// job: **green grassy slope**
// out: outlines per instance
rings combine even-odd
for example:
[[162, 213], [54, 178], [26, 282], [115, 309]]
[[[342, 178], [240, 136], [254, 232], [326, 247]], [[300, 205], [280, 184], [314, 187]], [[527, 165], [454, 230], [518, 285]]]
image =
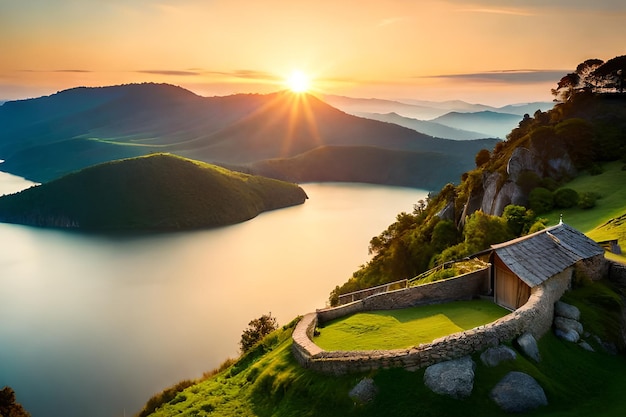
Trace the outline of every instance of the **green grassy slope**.
[[[383, 370], [361, 374], [338, 376], [327, 376], [304, 369], [297, 364], [291, 354], [291, 326], [286, 326], [264, 340], [262, 344], [225, 371], [189, 387], [151, 413], [147, 410], [141, 415], [164, 416], [248, 416], [269, 417], [316, 416], [333, 417], [356, 416], [360, 417], [389, 416], [507, 416], [489, 398], [490, 389], [508, 372], [514, 370], [525, 372], [536, 378], [546, 392], [550, 404], [525, 415], [534, 416], [623, 416], [624, 402], [623, 393], [626, 388], [626, 358], [605, 353], [600, 346], [591, 340], [596, 352], [589, 352], [572, 343], [563, 341], [548, 333], [539, 342], [542, 361], [538, 364], [518, 354], [516, 361], [504, 363], [494, 368], [485, 367], [480, 361], [478, 353], [472, 356], [477, 365], [473, 394], [465, 400], [456, 400], [433, 393], [423, 385], [424, 369], [412, 372], [401, 369]], [[601, 326], [611, 304], [607, 300], [615, 300], [601, 283], [572, 293], [567, 300], [583, 307], [583, 319], [586, 329], [602, 335]], [[356, 405], [347, 397], [350, 390], [365, 376], [373, 378], [380, 391], [372, 404]], [[598, 313], [590, 318], [590, 310]]]
[[95, 166], [13, 195], [0, 198], [0, 221], [46, 226], [73, 227], [96, 230], [165, 230], [220, 226], [247, 220], [265, 211], [302, 203], [307, 199], [304, 191], [296, 185], [266, 178], [242, 174], [204, 163], [166, 154], [157, 154], [148, 156], [116, 161]]
[[600, 195], [595, 208], [584, 210], [577, 207], [569, 209], [560, 209], [541, 216], [549, 219], [549, 224], [559, 223], [559, 214], [563, 214], [563, 221], [586, 233], [609, 220], [624, 213], [626, 206], [626, 170], [622, 170], [624, 163], [617, 161], [604, 164], [602, 173], [598, 175], [591, 175], [585, 172], [580, 175], [572, 181], [564, 184], [563, 188], [575, 189], [578, 193], [593, 192]]
[[599, 241], [617, 239], [624, 252], [621, 256], [609, 253], [606, 254], [607, 258], [624, 263], [626, 263], [626, 195], [626, 171], [622, 162], [613, 162], [602, 165], [603, 172], [598, 175], [591, 175], [584, 173], [562, 187], [571, 188], [579, 193], [592, 192], [601, 195], [593, 209], [581, 209], [577, 207], [566, 209], [554, 210], [543, 216], [549, 220], [548, 224], [555, 224], [559, 221], [559, 217], [562, 213], [564, 222], [582, 231], [594, 240]]

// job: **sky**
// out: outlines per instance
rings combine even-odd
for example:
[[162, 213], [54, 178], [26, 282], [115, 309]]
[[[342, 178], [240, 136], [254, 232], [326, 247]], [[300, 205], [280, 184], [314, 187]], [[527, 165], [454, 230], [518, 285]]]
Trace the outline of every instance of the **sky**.
[[268, 93], [285, 88], [284, 80], [296, 69], [310, 76], [315, 92], [367, 98], [434, 100], [462, 99], [469, 102], [497, 105], [552, 99], [550, 91], [564, 74], [573, 71], [580, 62], [593, 57], [606, 60], [626, 53], [626, 3], [622, 0], [447, 0], [91, 0], [0, 0], [0, 100], [35, 97], [78, 86], [101, 86], [140, 82], [161, 82], [179, 85], [205, 97], [238, 93]]

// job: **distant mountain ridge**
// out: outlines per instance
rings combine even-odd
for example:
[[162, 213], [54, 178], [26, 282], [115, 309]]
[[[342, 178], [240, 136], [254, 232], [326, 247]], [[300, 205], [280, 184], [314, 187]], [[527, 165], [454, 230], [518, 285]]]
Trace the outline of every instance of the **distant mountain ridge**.
[[[504, 139], [511, 130], [516, 127], [525, 114], [533, 115], [537, 110], [545, 111], [551, 109], [555, 103], [547, 102], [538, 102], [506, 105], [500, 108], [481, 104], [473, 104], [458, 100], [454, 100], [438, 102], [421, 100], [393, 100], [363, 99], [328, 95], [323, 98], [333, 105], [348, 113], [376, 120], [385, 121], [398, 124], [425, 134], [449, 139], [460, 140], [483, 138], [499, 138]], [[449, 129], [442, 128], [441, 125], [448, 127]]]
[[459, 129], [439, 123], [431, 121], [420, 120], [401, 116], [396, 113], [378, 114], [380, 113], [359, 113], [358, 115], [363, 117], [395, 124], [409, 128], [421, 133], [436, 137], [457, 140], [473, 140], [487, 138], [491, 136], [491, 134]]
[[[475, 154], [482, 148], [491, 148], [496, 142], [458, 142], [439, 139], [396, 125], [353, 116], [335, 108], [313, 96], [281, 92], [266, 95], [243, 94], [221, 97], [202, 97], [182, 88], [166, 84], [147, 83], [94, 88], [78, 87], [41, 98], [8, 102], [0, 107], [0, 158], [5, 160], [2, 170], [40, 182], [44, 182], [95, 164], [159, 152], [168, 152], [190, 158], [251, 172], [255, 164], [265, 160], [293, 158], [318, 148], [330, 146], [351, 147], [369, 147], [400, 152], [432, 152], [452, 156], [447, 175], [439, 180], [444, 183], [457, 180], [462, 173], [473, 167]], [[370, 176], [367, 171], [374, 168], [365, 162], [354, 181]], [[357, 168], [360, 152], [353, 155], [350, 164]], [[419, 162], [413, 161], [406, 168], [408, 173]], [[380, 164], [392, 164], [381, 159]]]
[[397, 100], [384, 100], [372, 98], [357, 98], [333, 95], [322, 95], [324, 101], [350, 114], [361, 113], [396, 113], [402, 116], [422, 120], [431, 120], [450, 112], [471, 113], [486, 111], [501, 113], [515, 114], [521, 116], [525, 114], [533, 115], [537, 110], [546, 111], [554, 106], [554, 102], [542, 102], [520, 103], [498, 107], [481, 104], [474, 104], [459, 100], [437, 101], [401, 99]]
[[486, 133], [491, 137], [505, 138], [508, 133], [519, 124], [522, 119], [519, 115], [496, 112], [485, 110], [483, 111], [470, 113], [454, 112], [449, 112], [444, 115], [434, 119], [431, 121], [451, 127], [456, 127], [463, 130], [474, 131], [478, 130]]

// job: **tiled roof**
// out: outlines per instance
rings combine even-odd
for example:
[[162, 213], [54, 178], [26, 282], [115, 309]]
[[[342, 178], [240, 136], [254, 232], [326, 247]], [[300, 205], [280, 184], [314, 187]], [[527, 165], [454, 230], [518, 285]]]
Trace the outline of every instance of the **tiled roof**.
[[604, 253], [603, 248], [582, 233], [564, 223], [560, 224], [527, 236], [497, 245], [492, 245], [492, 248], [503, 262], [523, 281], [532, 288], [580, 260], [590, 258]]

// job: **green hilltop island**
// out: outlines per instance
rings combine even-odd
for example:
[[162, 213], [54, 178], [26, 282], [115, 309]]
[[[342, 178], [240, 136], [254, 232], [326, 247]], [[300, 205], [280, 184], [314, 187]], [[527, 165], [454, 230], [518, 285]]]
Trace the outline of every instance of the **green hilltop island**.
[[184, 380], [151, 398], [137, 416], [389, 416], [505, 416], [515, 412], [537, 416], [623, 416], [626, 385], [626, 307], [626, 258], [621, 254], [626, 228], [626, 98], [622, 93], [626, 56], [607, 61], [587, 60], [560, 81], [553, 92], [558, 102], [552, 110], [527, 115], [502, 143], [477, 153], [475, 169], [464, 174], [459, 185], [449, 184], [415, 205], [413, 213], [400, 213], [395, 222], [370, 242], [371, 261], [361, 266], [346, 283], [330, 292], [329, 306], [296, 318], [281, 328], [267, 316], [251, 321], [241, 340], [242, 353], [198, 380]]
[[304, 203], [307, 197], [303, 189], [292, 183], [231, 171], [221, 167], [169, 154], [151, 154], [151, 155], [103, 163], [17, 193], [0, 198], [0, 221], [45, 227], [53, 227], [100, 231], [165, 231], [215, 227], [232, 224], [248, 220], [262, 212]]

